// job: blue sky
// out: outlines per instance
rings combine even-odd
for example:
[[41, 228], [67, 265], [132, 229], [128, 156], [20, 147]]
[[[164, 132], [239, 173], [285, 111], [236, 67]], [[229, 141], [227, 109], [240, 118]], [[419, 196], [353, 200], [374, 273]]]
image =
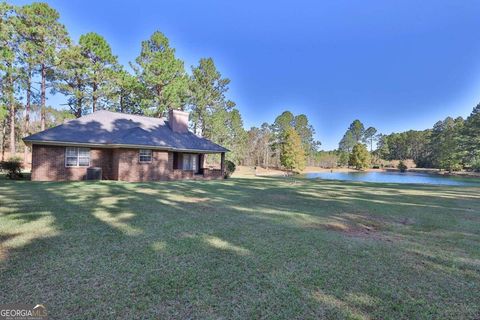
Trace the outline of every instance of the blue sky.
[[[60, 12], [62, 21], [75, 41], [84, 33], [94, 31], [104, 36], [121, 62], [126, 65], [138, 55], [141, 41], [148, 38], [155, 30], [160, 30], [168, 36], [188, 69], [202, 57], [212, 57], [223, 75], [231, 79], [229, 97], [236, 102], [242, 114], [246, 128], [266, 122], [270, 123], [284, 110], [307, 114], [315, 128], [323, 149], [335, 149], [349, 124], [358, 117], [366, 126], [374, 126], [384, 133], [432, 127], [435, 122], [448, 116], [467, 116], [480, 100], [480, 1], [474, 0], [449, 1], [435, 0], [370, 1], [364, 0], [298, 1], [110, 1], [71, 0], [67, 1], [46, 1]], [[48, 99], [51, 105], [59, 104], [60, 97]], [[16, 5], [30, 1], [14, 1]]]

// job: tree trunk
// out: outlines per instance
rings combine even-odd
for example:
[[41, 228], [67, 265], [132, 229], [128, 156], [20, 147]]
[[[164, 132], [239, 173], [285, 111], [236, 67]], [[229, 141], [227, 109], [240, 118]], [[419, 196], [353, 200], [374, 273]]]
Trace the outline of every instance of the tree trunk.
[[41, 131], [45, 130], [46, 114], [46, 69], [45, 64], [42, 64], [41, 67]]
[[269, 159], [269, 153], [268, 148], [267, 146], [267, 150], [266, 165], [267, 172], [269, 168], [269, 161], [268, 163]]
[[123, 95], [121, 92], [120, 97], [120, 112], [124, 113], [123, 112], [124, 110], [123, 103]]
[[200, 113], [198, 118], [199, 122], [200, 129], [201, 133], [201, 137], [205, 137], [206, 130], [205, 126], [204, 117], [202, 113]]
[[75, 117], [78, 118], [80, 118], [82, 115], [82, 105], [83, 99], [81, 98], [77, 100], [77, 105], [75, 113]]
[[[83, 98], [78, 98], [76, 102], [76, 109], [74, 114], [76, 118], [80, 118], [82, 115], [82, 103]], [[81, 81], [79, 77], [77, 77], [77, 88], [81, 88]]]
[[[30, 117], [31, 101], [31, 72], [29, 69], [27, 76], [27, 86], [26, 97], [25, 118], [24, 135], [22, 136], [27, 137], [29, 134]], [[26, 164], [28, 160], [28, 148], [25, 144], [24, 149], [24, 164]]]
[[6, 134], [7, 118], [5, 118], [3, 122], [2, 133], [2, 137], [1, 146], [2, 148], [1, 161], [4, 161], [5, 159], [5, 146]]
[[13, 79], [10, 75], [9, 80], [9, 86], [10, 84], [9, 93], [10, 115], [10, 143], [9, 147], [10, 153], [10, 157], [15, 156], [16, 152], [15, 131], [15, 105], [14, 96], [13, 89], [14, 91], [13, 84]]
[[96, 82], [94, 82], [92, 88], [92, 112], [95, 112], [96, 110], [97, 98], [96, 94], [97, 90], [97, 86]]

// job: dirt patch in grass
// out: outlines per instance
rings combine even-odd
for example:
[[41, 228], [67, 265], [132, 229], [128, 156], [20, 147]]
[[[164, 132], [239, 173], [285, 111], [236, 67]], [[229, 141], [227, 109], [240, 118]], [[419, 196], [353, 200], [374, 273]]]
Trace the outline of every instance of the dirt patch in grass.
[[323, 223], [310, 223], [305, 227], [312, 228], [318, 228], [341, 233], [347, 236], [361, 238], [388, 241], [393, 241], [393, 239], [384, 232], [385, 226], [385, 222], [381, 218], [363, 214], [358, 214], [344, 213], [333, 217], [332, 221], [328, 221]]
[[415, 224], [415, 220], [411, 218], [408, 217], [404, 217], [399, 220], [399, 223], [405, 226], [407, 226]]
[[5, 248], [1, 247], [0, 248], [0, 261], [2, 261], [6, 260], [8, 256], [8, 252]]

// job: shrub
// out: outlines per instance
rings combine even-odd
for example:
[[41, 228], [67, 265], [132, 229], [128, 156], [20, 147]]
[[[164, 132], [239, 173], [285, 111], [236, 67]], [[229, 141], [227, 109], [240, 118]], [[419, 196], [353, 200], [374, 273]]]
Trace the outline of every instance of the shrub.
[[401, 171], [399, 172], [405, 172], [408, 168], [406, 164], [402, 161], [400, 161], [398, 165], [397, 164], [397, 168]]
[[23, 178], [23, 174], [21, 172], [22, 166], [23, 168], [22, 161], [18, 158], [10, 158], [9, 160], [0, 162], [0, 169], [1, 171], [5, 171], [6, 173], [7, 178], [12, 179], [18, 179]]
[[480, 172], [480, 159], [475, 161], [474, 161], [471, 166], [471, 167], [473, 171]]
[[363, 170], [369, 167], [371, 163], [371, 159], [370, 154], [366, 148], [364, 144], [357, 143], [353, 148], [352, 152], [350, 155], [349, 164], [353, 166], [358, 170]]
[[236, 166], [233, 162], [229, 160], [225, 160], [225, 178], [229, 178], [234, 172], [236, 168]]

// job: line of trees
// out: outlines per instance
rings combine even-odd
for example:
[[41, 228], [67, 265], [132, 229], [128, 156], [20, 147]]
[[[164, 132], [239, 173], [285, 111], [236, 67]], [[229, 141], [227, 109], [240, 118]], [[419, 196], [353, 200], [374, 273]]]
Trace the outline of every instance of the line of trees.
[[[480, 170], [480, 104], [478, 104], [466, 119], [459, 117], [455, 119], [448, 117], [442, 121], [438, 121], [431, 129], [423, 130], [411, 130], [399, 133], [383, 134], [377, 134], [377, 130], [372, 127], [366, 129], [360, 120], [353, 121], [339, 143], [339, 149], [332, 152], [317, 152], [317, 159], [321, 166], [350, 165], [360, 168], [364, 168], [374, 164], [378, 164], [383, 160], [413, 160], [418, 167], [437, 168], [451, 171], [463, 169], [469, 169]], [[370, 150], [370, 157], [366, 156], [367, 145]], [[372, 148], [376, 143], [376, 150]]]
[[466, 119], [459, 117], [455, 119], [449, 117], [434, 124], [433, 128], [421, 131], [416, 131], [412, 130], [400, 133], [393, 133], [389, 135], [383, 135], [379, 137], [377, 153], [381, 158], [389, 160], [396, 159], [400, 160], [409, 159], [413, 159], [418, 166], [425, 167], [439, 168], [451, 171], [463, 169], [461, 168], [480, 170], [480, 104], [478, 104]]
[[256, 166], [262, 166], [266, 168], [273, 167], [283, 167], [291, 170], [302, 171], [306, 165], [313, 165], [320, 142], [314, 139], [315, 131], [312, 125], [310, 124], [307, 116], [303, 114], [295, 115], [291, 111], [286, 111], [277, 117], [272, 124], [264, 123], [258, 128], [253, 126], [248, 132], [248, 143], [245, 156], [241, 164]]
[[[60, 14], [46, 3], [34, 3], [18, 7], [1, 1], [0, 9], [0, 127], [2, 158], [7, 148], [11, 154], [26, 148], [20, 139], [30, 134], [61, 123], [66, 119], [78, 117], [101, 109], [160, 117], [166, 115], [169, 109], [190, 110], [194, 131], [230, 149], [228, 157], [238, 163], [243, 157], [248, 134], [243, 128], [242, 118], [234, 102], [227, 98], [230, 80], [223, 77], [216, 67], [212, 58], [201, 58], [197, 66], [192, 66], [190, 74], [186, 72], [184, 62], [178, 58], [167, 37], [159, 31], [154, 32], [149, 39], [142, 41], [138, 57], [131, 63], [129, 69], [119, 63], [106, 39], [94, 32], [81, 35], [77, 43], [70, 38], [65, 26], [59, 22]], [[47, 93], [64, 95], [66, 103], [66, 111], [53, 108], [47, 105]]]

